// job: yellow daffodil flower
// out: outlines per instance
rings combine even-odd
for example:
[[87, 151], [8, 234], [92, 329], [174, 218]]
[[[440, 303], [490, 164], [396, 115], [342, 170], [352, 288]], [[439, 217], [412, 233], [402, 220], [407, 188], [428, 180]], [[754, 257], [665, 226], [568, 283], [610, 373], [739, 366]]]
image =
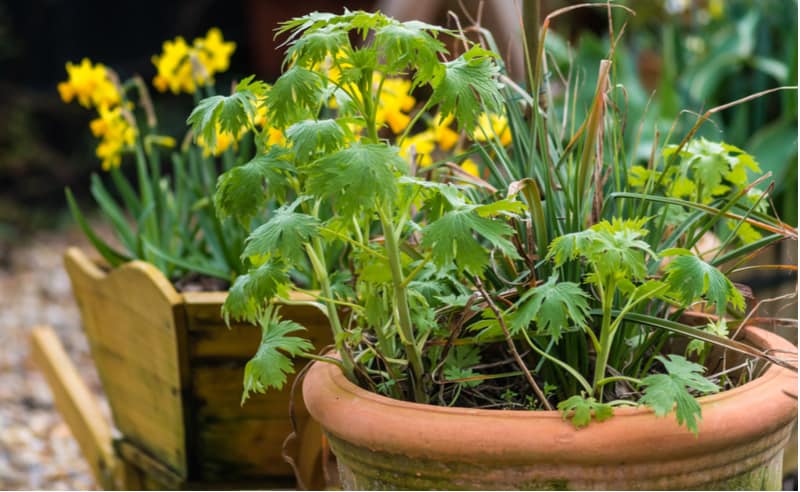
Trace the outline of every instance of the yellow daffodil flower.
[[212, 83], [214, 74], [228, 70], [230, 57], [235, 48], [235, 42], [224, 42], [220, 29], [212, 28], [208, 32], [205, 38], [196, 38], [191, 46], [180, 36], [171, 41], [164, 41], [162, 48], [162, 53], [151, 58], [158, 72], [152, 83], [161, 93], [170, 90], [174, 95], [182, 92], [189, 93], [194, 93], [198, 85]]
[[110, 110], [102, 105], [99, 109], [99, 116], [90, 123], [91, 130], [94, 136], [102, 139], [96, 150], [96, 154], [102, 161], [102, 168], [106, 171], [121, 164], [121, 154], [133, 146], [137, 135], [137, 129], [123, 116], [121, 106]]
[[468, 158], [462, 162], [460, 166], [462, 170], [463, 170], [469, 174], [476, 177], [480, 177], [479, 166], [472, 159]]
[[477, 126], [473, 132], [472, 138], [476, 141], [484, 142], [496, 137], [499, 138], [501, 145], [506, 146], [511, 143], [511, 134], [507, 118], [501, 115], [482, 113], [479, 117]]
[[99, 63], [93, 66], [89, 58], [84, 58], [79, 65], [66, 62], [66, 70], [69, 77], [67, 81], [59, 83], [57, 88], [62, 99], [65, 103], [70, 103], [75, 97], [81, 105], [87, 108], [96, 107], [111, 107], [119, 103], [120, 99], [119, 91], [112, 81], [105, 66]]
[[412, 148], [414, 159], [416, 164], [425, 166], [433, 163], [432, 154], [436, 148], [434, 131], [427, 130], [420, 133], [408, 137], [404, 139], [400, 146], [400, 155], [410, 162], [412, 159]]
[[196, 88], [192, 64], [190, 57], [190, 48], [182, 37], [178, 37], [171, 41], [165, 41], [162, 46], [163, 50], [161, 55], [152, 56], [152, 61], [158, 72], [152, 84], [161, 92], [169, 90], [175, 94], [182, 92], [193, 93]]
[[284, 133], [279, 129], [272, 127], [268, 125], [267, 109], [265, 105], [259, 104], [256, 110], [255, 116], [253, 119], [254, 126], [267, 129], [266, 133], [267, 135], [266, 146], [276, 145], [284, 145], [286, 141]]
[[388, 78], [384, 80], [379, 99], [379, 104], [376, 113], [376, 122], [380, 125], [387, 123], [394, 134], [400, 134], [408, 125], [410, 121], [410, 117], [407, 113], [413, 108], [416, 102], [415, 98], [410, 95], [411, 87], [411, 81], [401, 78]]
[[286, 143], [286, 139], [284, 133], [279, 129], [270, 126], [267, 130], [267, 146], [276, 145], [280, 145], [284, 146]]
[[203, 156], [219, 156], [231, 147], [235, 148], [241, 135], [246, 131], [246, 127], [242, 127], [241, 131], [236, 135], [226, 132], [221, 131], [221, 127], [217, 123], [215, 137], [216, 141], [216, 145], [214, 149], [209, 146], [202, 135], [197, 137], [197, 142], [200, 147], [203, 148]]
[[450, 126], [454, 119], [454, 114], [443, 118], [441, 114], [437, 114], [433, 122], [433, 130], [435, 140], [441, 149], [448, 152], [457, 142], [459, 137], [458, 133], [450, 128]]
[[211, 28], [208, 32], [205, 38], [198, 38], [194, 40], [193, 45], [198, 54], [199, 59], [211, 76], [215, 73], [220, 73], [228, 70], [230, 58], [237, 45], [233, 42], [224, 42], [221, 31], [217, 28]]

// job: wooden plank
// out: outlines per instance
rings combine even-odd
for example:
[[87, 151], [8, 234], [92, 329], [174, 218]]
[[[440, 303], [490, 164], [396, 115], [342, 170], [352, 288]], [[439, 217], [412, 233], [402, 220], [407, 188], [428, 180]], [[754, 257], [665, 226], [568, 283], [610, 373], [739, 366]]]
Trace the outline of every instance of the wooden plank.
[[81, 378], [54, 331], [50, 327], [42, 326], [33, 329], [31, 337], [31, 353], [35, 362], [44, 375], [51, 389], [57, 407], [79, 445], [83, 455], [89, 464], [97, 483], [106, 489], [120, 488], [114, 481], [115, 460], [112, 445], [111, 425], [103, 414], [96, 399]]
[[[191, 359], [202, 358], [238, 358], [249, 359], [255, 353], [261, 338], [260, 328], [246, 323], [233, 323], [229, 329], [224, 322], [221, 315], [221, 307], [228, 293], [222, 292], [189, 292], [183, 294], [186, 310], [189, 350]], [[322, 312], [315, 308], [308, 306], [285, 305], [280, 308], [282, 317], [299, 323], [308, 330], [305, 334], [318, 349], [330, 344], [332, 340], [328, 320]], [[291, 293], [292, 300], [312, 300], [308, 295], [297, 293]]]
[[[193, 392], [195, 400], [194, 408], [196, 425], [195, 448], [203, 479], [214, 480], [235, 474], [240, 479], [253, 479], [272, 476], [292, 476], [292, 470], [284, 461], [281, 455], [283, 441], [292, 430], [289, 415], [289, 396], [294, 376], [290, 376], [286, 386], [280, 391], [273, 390], [265, 394], [254, 394], [244, 405], [240, 405], [244, 362], [236, 364], [230, 360], [227, 366], [194, 366]], [[302, 428], [310, 420], [299, 393], [295, 395], [295, 414], [298, 425]]]
[[120, 457], [120, 459], [142, 471], [145, 480], [144, 487], [149, 490], [178, 490], [184, 488], [185, 480], [146, 452], [124, 438], [114, 442], [114, 446]]
[[140, 261], [130, 262], [108, 273], [101, 270], [77, 249], [71, 247], [65, 255], [65, 263], [81, 313], [92, 354], [112, 411], [114, 423], [124, 436], [183, 477], [187, 475], [185, 420], [182, 394], [187, 376], [181, 346], [179, 329], [183, 320], [182, 299], [169, 282], [154, 266]]
[[[244, 367], [257, 350], [261, 337], [260, 327], [238, 322], [228, 329], [221, 318], [220, 309], [226, 293], [185, 293], [187, 333], [191, 367], [192, 409], [194, 424], [194, 448], [202, 479], [212, 481], [228, 476], [235, 476], [243, 480], [293, 475], [292, 468], [281, 458], [282, 444], [291, 431], [289, 412], [289, 397], [294, 376], [290, 376], [282, 391], [271, 390], [266, 394], [254, 394], [242, 407], [241, 402]], [[307, 306], [283, 306], [281, 313], [284, 318], [293, 320], [305, 326], [308, 330], [305, 334], [318, 349], [330, 344], [331, 336], [327, 318], [317, 309]], [[309, 418], [299, 392], [295, 397], [295, 414], [301, 432]], [[320, 442], [312, 443], [315, 449], [307, 450], [309, 454], [319, 453]], [[300, 359], [296, 361], [298, 371], [306, 363]], [[311, 298], [296, 293], [296, 297]]]

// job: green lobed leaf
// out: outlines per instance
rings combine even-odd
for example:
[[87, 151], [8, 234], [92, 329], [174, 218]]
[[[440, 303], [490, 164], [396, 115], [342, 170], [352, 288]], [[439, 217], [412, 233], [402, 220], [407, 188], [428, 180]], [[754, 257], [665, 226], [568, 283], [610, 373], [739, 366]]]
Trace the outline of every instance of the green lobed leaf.
[[320, 222], [317, 218], [306, 214], [295, 212], [293, 205], [284, 205], [274, 212], [268, 221], [257, 228], [247, 238], [242, 257], [257, 256], [271, 256], [277, 254], [284, 258], [290, 263], [299, 263], [304, 256], [304, 245], [318, 234]]
[[628, 277], [635, 280], [643, 279], [647, 274], [646, 254], [655, 256], [648, 244], [642, 239], [648, 232], [643, 226], [647, 219], [625, 220], [615, 218], [610, 222], [604, 220], [586, 230], [561, 236], [555, 239], [549, 247], [547, 258], [555, 261], [556, 266], [560, 266], [569, 260], [583, 257], [593, 266], [600, 276], [609, 276]]
[[499, 220], [480, 216], [473, 207], [466, 207], [448, 212], [438, 219], [425, 226], [422, 231], [423, 235], [422, 246], [431, 248], [434, 262], [440, 267], [444, 267], [454, 262], [459, 270], [466, 270], [473, 274], [480, 275], [489, 263], [489, 252], [476, 238], [475, 233], [488, 240], [492, 247], [497, 248], [510, 258], [518, 259], [518, 255], [513, 245], [506, 237], [515, 231], [507, 224]]
[[336, 24], [330, 24], [306, 33], [293, 42], [287, 51], [284, 60], [285, 65], [291, 63], [299, 66], [310, 68], [325, 61], [326, 57], [335, 55], [339, 49], [349, 45], [349, 39], [347, 30]]
[[678, 255], [669, 262], [665, 269], [666, 274], [665, 281], [669, 284], [671, 293], [686, 305], [704, 298], [716, 306], [717, 313], [723, 315], [729, 302], [737, 310], [743, 310], [745, 305], [743, 296], [728, 278], [715, 267], [707, 263], [687, 250], [673, 249], [669, 253]]
[[261, 210], [269, 196], [281, 196], [285, 191], [288, 185], [287, 176], [293, 172], [294, 168], [287, 160], [287, 153], [274, 145], [267, 153], [258, 155], [245, 164], [233, 168], [219, 176], [214, 200], [219, 215], [223, 217], [235, 217], [243, 223], [246, 223]]
[[334, 119], [315, 120], [311, 119], [298, 122], [289, 127], [286, 131], [286, 137], [291, 143], [298, 163], [303, 164], [311, 160], [316, 152], [330, 153], [335, 151], [343, 145], [346, 135], [345, 131]]
[[196, 136], [202, 136], [207, 147], [212, 151], [216, 149], [216, 143], [217, 129], [222, 132], [237, 136], [243, 128], [251, 127], [255, 116], [257, 101], [256, 96], [250, 90], [240, 90], [229, 96], [214, 96], [201, 100], [189, 116], [187, 120]]
[[262, 315], [265, 303], [277, 295], [287, 290], [291, 284], [286, 265], [276, 259], [271, 259], [256, 268], [250, 269], [248, 273], [238, 276], [229, 290], [221, 311], [227, 324], [229, 324], [231, 318], [239, 320], [254, 322]]
[[[452, 380], [466, 378], [479, 375], [471, 367], [480, 364], [480, 348], [476, 345], [459, 345], [453, 347], [449, 352], [445, 362], [443, 374], [447, 380]], [[473, 387], [479, 385], [481, 381], [471, 381], [467, 382], [459, 383], [469, 387]]]
[[441, 31], [439, 27], [417, 21], [399, 22], [394, 21], [378, 28], [375, 33], [374, 42], [377, 52], [386, 65], [385, 71], [392, 73], [405, 71], [407, 67], [412, 67], [415, 71], [413, 81], [415, 86], [429, 83], [434, 77], [434, 69], [441, 65], [437, 55], [447, 52], [443, 43], [430, 33]]
[[276, 81], [267, 94], [266, 103], [270, 123], [277, 128], [285, 128], [296, 122], [315, 117], [318, 113], [322, 98], [324, 88], [320, 76], [311, 70], [298, 65], [294, 65], [282, 74]]
[[460, 130], [472, 132], [476, 125], [480, 114], [485, 111], [499, 113], [501, 106], [500, 87], [496, 79], [499, 70], [492, 53], [477, 46], [475, 46], [454, 60], [444, 63], [438, 67], [431, 83], [434, 89], [431, 98], [431, 104], [439, 104], [439, 110], [443, 118], [454, 113]]
[[671, 354], [666, 358], [662, 356], [655, 357], [665, 366], [667, 374], [653, 374], [642, 379], [642, 384], [645, 388], [639, 403], [651, 407], [658, 416], [664, 416], [674, 409], [677, 421], [681, 426], [685, 423], [687, 428], [694, 433], [698, 433], [697, 422], [701, 417], [701, 407], [694, 397], [690, 394], [689, 388], [705, 394], [719, 391], [719, 387], [707, 379], [701, 374], [706, 370], [703, 366], [689, 361], [682, 356]]
[[[703, 203], [710, 201], [712, 197], [726, 193], [730, 188], [726, 183], [742, 188], [748, 184], [748, 171], [759, 173], [760, 168], [754, 157], [738, 147], [722, 142], [713, 142], [701, 137], [690, 141], [681, 153], [684, 163], [682, 167], [684, 175], [681, 179], [693, 188], [695, 184], [702, 188], [701, 199]], [[676, 146], [669, 146], [664, 150], [665, 156], [673, 154], [676, 150]], [[685, 174], [691, 170], [691, 181], [687, 180]], [[683, 196], [683, 193], [673, 193], [678, 196]]]
[[593, 397], [587, 397], [583, 395], [575, 395], [559, 403], [557, 407], [562, 413], [562, 418], [565, 420], [571, 417], [572, 424], [579, 428], [585, 427], [591, 422], [592, 416], [596, 421], [601, 422], [613, 416], [613, 409], [610, 405], [599, 402]]
[[[728, 338], [729, 332], [727, 322], [723, 317], [717, 320], [710, 320], [702, 329], [703, 331], [718, 337]], [[711, 347], [711, 343], [696, 339], [691, 339], [686, 348], [686, 355], [696, 354], [700, 354]]]
[[583, 328], [587, 326], [586, 320], [590, 311], [588, 296], [579, 285], [573, 282], [559, 282], [557, 276], [553, 275], [545, 283], [531, 289], [522, 296], [517, 303], [517, 308], [509, 318], [509, 329], [513, 335], [528, 327], [531, 322], [535, 322], [537, 333], [543, 335], [549, 335], [557, 344], [562, 334], [571, 323]]
[[365, 144], [357, 142], [348, 147], [325, 156], [311, 163], [307, 168], [309, 178], [307, 186], [317, 197], [330, 199], [342, 214], [351, 215], [361, 210], [374, 210], [381, 204], [392, 204], [397, 193], [396, 174], [406, 170], [406, 165], [396, 148], [383, 144]]
[[260, 321], [262, 332], [261, 342], [255, 356], [245, 365], [242, 400], [242, 405], [249, 397], [251, 392], [256, 393], [265, 393], [270, 387], [280, 391], [286, 383], [288, 374], [294, 373], [295, 369], [290, 357], [296, 356], [313, 349], [313, 345], [306, 339], [296, 336], [290, 336], [290, 333], [306, 330], [300, 325], [290, 320], [282, 320], [278, 317], [271, 316]]

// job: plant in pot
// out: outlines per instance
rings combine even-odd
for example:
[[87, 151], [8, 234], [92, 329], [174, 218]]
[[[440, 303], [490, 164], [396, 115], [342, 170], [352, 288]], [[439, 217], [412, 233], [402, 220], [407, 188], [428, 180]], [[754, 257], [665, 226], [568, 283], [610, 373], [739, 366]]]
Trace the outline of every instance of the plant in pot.
[[[239, 256], [250, 223], [218, 219], [213, 193], [219, 175], [241, 164], [252, 152], [254, 129], [262, 130], [267, 141], [280, 141], [284, 136], [268, 124], [262, 112], [251, 114], [249, 123], [238, 128], [235, 137], [221, 133], [194, 140], [190, 133], [177, 142], [160, 123], [156, 112], [146, 83], [138, 76], [121, 81], [111, 69], [84, 59], [79, 65], [67, 64], [69, 79], [57, 87], [65, 102], [76, 101], [99, 114], [91, 124], [92, 133], [101, 140], [96, 148], [107, 177], [92, 176], [91, 193], [117, 239], [118, 247], [103, 239], [84, 217], [70, 190], [65, 193], [72, 213], [101, 258], [93, 259], [74, 247], [65, 253], [65, 262], [80, 309], [91, 351], [112, 411], [113, 422], [123, 436], [114, 443], [119, 466], [100, 462], [100, 483], [109, 488], [165, 488], [201, 486], [252, 488], [294, 485], [293, 469], [282, 459], [282, 440], [291, 430], [288, 390], [259, 397], [246, 407], [240, 407], [240, 386], [246, 362], [261, 340], [261, 328], [244, 322], [227, 329], [220, 313], [230, 282], [246, 268]], [[195, 103], [215, 94], [214, 77], [226, 70], [235, 45], [223, 39], [219, 30], [213, 29], [190, 45], [181, 37], [165, 42], [162, 53], [152, 58], [157, 72], [152, 84], [161, 92], [193, 95]], [[295, 456], [305, 480], [318, 480], [319, 433], [298, 398], [297, 422], [307, 436]], [[312, 342], [321, 347], [330, 342], [326, 320], [312, 307], [292, 305], [282, 311], [288, 318], [304, 323]], [[301, 264], [294, 266], [299, 285], [315, 288]], [[288, 301], [306, 298], [295, 291], [286, 295]], [[129, 472], [116, 479], [123, 467]], [[126, 172], [130, 155], [133, 166]], [[267, 206], [259, 214], [270, 213]]]
[[[601, 60], [595, 99], [585, 113], [557, 101], [544, 75], [546, 30], [555, 13], [546, 18], [540, 36], [528, 40], [532, 59], [527, 91], [504, 76], [501, 60], [490, 50], [465, 40], [461, 33], [417, 22], [399, 22], [378, 13], [346, 12], [341, 15], [314, 13], [285, 23], [278, 32], [289, 34], [284, 74], [270, 87], [248, 80], [231, 96], [202, 100], [189, 119], [198, 135], [211, 136], [215, 127], [234, 132], [258, 108], [265, 107], [269, 120], [287, 135], [286, 143], [261, 148], [252, 162], [220, 177], [216, 201], [248, 204], [233, 216], [248, 218], [266, 202], [261, 190], [292, 188], [293, 195], [246, 239], [243, 254], [250, 270], [235, 280], [223, 309], [227, 316], [262, 323], [263, 342], [246, 370], [245, 394], [285, 386], [292, 355], [315, 359], [303, 382], [304, 399], [313, 417], [321, 423], [337, 457], [343, 486], [355, 489], [415, 488], [506, 489], [516, 488], [629, 489], [694, 488], [776, 488], [780, 483], [780, 458], [796, 413], [794, 346], [774, 335], [746, 324], [744, 296], [726, 276], [768, 243], [796, 238], [796, 231], [768, 214], [762, 205], [768, 192], [757, 190], [770, 176], [749, 181], [748, 170], [759, 171], [751, 155], [731, 145], [692, 138], [705, 115], [682, 140], [653, 149], [644, 166], [626, 156], [631, 140], [618, 118], [623, 95], [611, 82], [611, 60]], [[309, 261], [320, 290], [309, 293], [329, 320], [336, 351], [321, 355], [312, 352], [299, 323], [282, 320], [275, 304], [292, 285], [291, 268]], [[429, 93], [397, 139], [390, 139], [377, 109], [388, 80], [404, 72], [418, 91]], [[464, 135], [454, 154], [424, 159], [408, 141], [417, 124], [443, 131], [450, 117]], [[460, 38], [464, 52], [449, 58], [440, 37]], [[334, 264], [342, 283], [331, 282], [330, 249], [346, 252]], [[712, 231], [722, 238], [709, 250], [699, 242]], [[471, 175], [461, 166], [469, 156], [477, 172]], [[422, 117], [435, 108], [439, 114], [429, 123]]]

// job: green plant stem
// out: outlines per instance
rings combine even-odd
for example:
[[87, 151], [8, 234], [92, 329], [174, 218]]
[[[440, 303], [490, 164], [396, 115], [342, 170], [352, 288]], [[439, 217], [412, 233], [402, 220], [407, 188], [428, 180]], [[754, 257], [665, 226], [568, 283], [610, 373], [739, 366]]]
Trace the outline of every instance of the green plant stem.
[[301, 357], [316, 361], [318, 361], [326, 363], [330, 363], [335, 365], [344, 371], [344, 365], [342, 361], [330, 357], [322, 356], [306, 352], [302, 352], [304, 353], [297, 354]]
[[376, 121], [376, 106], [378, 101], [373, 101], [372, 80], [372, 71], [362, 77], [360, 91], [361, 91], [362, 103], [363, 107], [362, 112], [365, 120], [368, 140], [372, 143], [378, 143], [378, 131]]
[[419, 261], [418, 265], [407, 275], [403, 282], [402, 287], [406, 288], [410, 283], [430, 261], [432, 257], [432, 253], [430, 251], [423, 259]]
[[601, 388], [605, 385], [612, 382], [621, 381], [625, 381], [639, 385], [641, 384], [641, 380], [636, 378], [625, 376], [613, 376], [601, 379], [598, 383], [598, 388]]
[[[359, 238], [355, 240], [335, 230], [325, 227], [320, 227], [321, 232], [332, 235], [346, 243], [364, 252], [383, 260], [387, 260], [386, 256], [364, 244]], [[360, 230], [359, 228], [357, 236], [361, 237]]]
[[337, 351], [341, 354], [343, 371], [348, 380], [355, 381], [353, 362], [349, 353], [344, 345], [344, 331], [341, 325], [336, 305], [332, 300], [333, 298], [332, 290], [324, 259], [322, 244], [319, 238], [314, 238], [312, 245], [306, 244], [306, 250], [318, 281], [323, 298], [328, 298], [324, 302], [326, 307], [328, 316], [334, 336], [334, 340]]
[[602, 297], [602, 319], [599, 343], [600, 347], [595, 364], [594, 378], [592, 388], [598, 399], [602, 402], [602, 396], [601, 387], [599, 383], [605, 376], [606, 369], [613, 339], [613, 327], [611, 323], [611, 313], [615, 291], [614, 281], [612, 280], [603, 288]]
[[527, 330], [521, 330], [523, 336], [530, 347], [542, 357], [559, 366], [575, 378], [588, 393], [592, 393], [592, 387], [586, 379], [572, 367], [560, 360], [548, 354], [542, 350], [532, 341], [527, 332]]
[[402, 134], [398, 137], [396, 141], [398, 145], [402, 145], [402, 144], [407, 137], [412, 128], [416, 125], [417, 121], [424, 115], [431, 106], [429, 98], [421, 109], [413, 116], [409, 123], [406, 127]]
[[390, 217], [384, 210], [379, 209], [379, 214], [384, 234], [386, 251], [391, 271], [395, 301], [398, 317], [399, 333], [409, 361], [411, 365], [413, 389], [416, 401], [420, 403], [427, 403], [429, 399], [423, 383], [424, 370], [422, 361], [421, 352], [415, 341], [413, 330], [411, 324], [410, 310], [407, 300], [399, 248], [397, 242], [394, 226]]
[[348, 307], [356, 311], [363, 311], [363, 306], [349, 302], [337, 300], [330, 297], [325, 297], [308, 290], [297, 287], [293, 289], [301, 293], [313, 296], [322, 301], [326, 303], [330, 302], [340, 306]]
[[[383, 361], [387, 372], [390, 378], [397, 382], [401, 380], [400, 375], [393, 369], [392, 363], [399, 364], [401, 362], [388, 356], [394, 352], [391, 340], [387, 337], [386, 332], [388, 326], [379, 324], [375, 326], [375, 334], [377, 339], [377, 343], [380, 350], [378, 352], [371, 347], [370, 348], [376, 356]], [[406, 396], [402, 386], [398, 384], [393, 384], [389, 390], [394, 398], [406, 400]], [[406, 366], [408, 361], [402, 361]]]

